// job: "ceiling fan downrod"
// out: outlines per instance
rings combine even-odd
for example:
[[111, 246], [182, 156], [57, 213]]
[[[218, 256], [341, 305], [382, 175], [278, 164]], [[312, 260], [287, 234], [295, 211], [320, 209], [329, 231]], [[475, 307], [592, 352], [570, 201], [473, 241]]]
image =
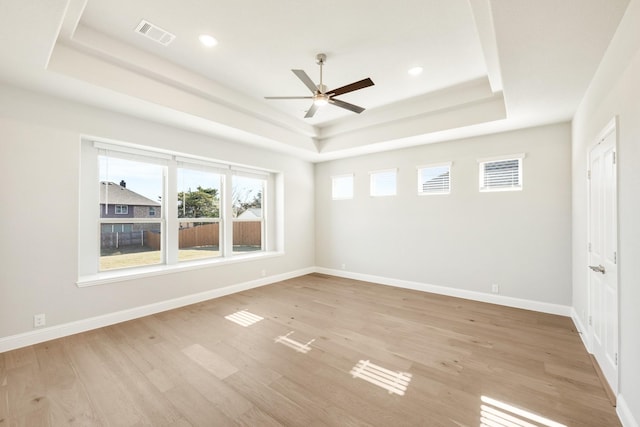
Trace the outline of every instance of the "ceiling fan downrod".
[[322, 53], [316, 54], [316, 62], [320, 67], [320, 82], [317, 90], [313, 97], [313, 102], [317, 107], [321, 107], [327, 105], [330, 101], [330, 97], [325, 94], [326, 88], [323, 83], [323, 66], [326, 61], [326, 54]]
[[325, 64], [326, 60], [326, 54], [322, 53], [320, 53], [316, 55], [316, 62], [320, 67], [320, 83], [318, 86], [319, 92], [323, 94], [325, 93], [325, 87], [323, 84], [323, 65]]

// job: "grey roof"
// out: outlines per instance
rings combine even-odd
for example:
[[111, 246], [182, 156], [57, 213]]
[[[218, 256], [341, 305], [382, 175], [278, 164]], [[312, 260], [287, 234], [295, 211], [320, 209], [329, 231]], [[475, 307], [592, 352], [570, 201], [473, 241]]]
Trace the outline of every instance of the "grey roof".
[[110, 205], [114, 205], [116, 204], [121, 205], [144, 206], [161, 206], [161, 204], [145, 197], [137, 193], [112, 182], [102, 181], [100, 183], [100, 204], [108, 203]]
[[246, 219], [247, 218], [261, 218], [262, 214], [262, 209], [260, 208], [248, 208], [248, 209], [244, 211], [239, 215], [238, 214], [238, 218], [242, 218]]

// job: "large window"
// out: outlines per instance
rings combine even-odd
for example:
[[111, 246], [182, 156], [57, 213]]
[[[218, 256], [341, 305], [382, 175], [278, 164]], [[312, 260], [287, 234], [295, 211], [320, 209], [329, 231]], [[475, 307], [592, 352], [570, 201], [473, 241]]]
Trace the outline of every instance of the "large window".
[[501, 191], [513, 191], [522, 190], [522, 161], [525, 156], [524, 154], [518, 154], [487, 159], [479, 159], [479, 183], [480, 191], [484, 192]]
[[276, 212], [275, 189], [283, 184], [276, 173], [232, 165], [178, 153], [170, 153], [132, 145], [96, 142], [85, 140], [82, 144], [82, 176], [80, 182], [80, 237], [79, 268], [80, 284], [98, 282], [104, 277], [118, 277], [147, 272], [161, 272], [165, 269], [197, 263], [222, 262], [230, 258], [239, 259], [265, 252], [279, 251], [283, 240], [279, 235], [270, 240], [271, 233], [282, 232]]

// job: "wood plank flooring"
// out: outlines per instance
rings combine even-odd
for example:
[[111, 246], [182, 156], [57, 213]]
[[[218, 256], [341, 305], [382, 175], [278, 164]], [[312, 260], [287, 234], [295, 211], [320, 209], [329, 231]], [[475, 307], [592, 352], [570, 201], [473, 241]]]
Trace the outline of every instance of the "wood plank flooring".
[[[313, 274], [124, 323], [0, 354], [0, 426], [309, 426], [563, 426], [620, 426], [617, 418], [570, 318], [562, 317], [322, 275]], [[243, 310], [264, 319], [245, 327], [224, 317]]]

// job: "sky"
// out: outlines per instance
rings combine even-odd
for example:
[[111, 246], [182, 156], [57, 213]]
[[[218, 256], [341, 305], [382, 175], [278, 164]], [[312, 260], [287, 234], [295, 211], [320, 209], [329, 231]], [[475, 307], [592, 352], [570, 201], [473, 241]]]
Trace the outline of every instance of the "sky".
[[163, 180], [163, 166], [104, 156], [99, 156], [99, 180], [112, 182], [119, 184], [121, 180], [125, 180], [127, 188], [154, 201], [159, 201], [159, 197], [163, 194], [162, 186]]
[[[163, 194], [162, 184], [163, 180], [163, 170], [165, 166], [105, 156], [99, 156], [99, 180], [113, 182], [117, 184], [124, 180], [128, 189], [155, 201], [159, 201], [159, 197]], [[220, 175], [199, 170], [179, 168], [178, 177], [178, 192], [185, 191], [195, 191], [199, 185], [204, 188], [216, 188], [220, 194]], [[234, 176], [234, 184], [239, 190], [234, 192], [241, 202], [250, 201], [262, 189], [260, 180], [237, 176]]]

